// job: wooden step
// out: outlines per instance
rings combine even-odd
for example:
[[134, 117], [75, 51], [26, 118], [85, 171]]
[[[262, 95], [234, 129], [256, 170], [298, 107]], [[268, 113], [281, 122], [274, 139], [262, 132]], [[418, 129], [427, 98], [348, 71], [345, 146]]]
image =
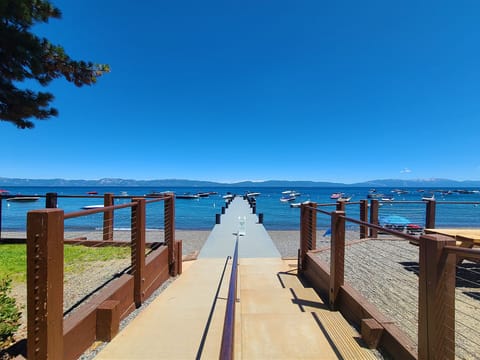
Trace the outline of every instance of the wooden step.
[[360, 335], [344, 318], [340, 312], [324, 310], [313, 313], [318, 320], [331, 342], [343, 359], [377, 359], [373, 351], [369, 349], [364, 345]]

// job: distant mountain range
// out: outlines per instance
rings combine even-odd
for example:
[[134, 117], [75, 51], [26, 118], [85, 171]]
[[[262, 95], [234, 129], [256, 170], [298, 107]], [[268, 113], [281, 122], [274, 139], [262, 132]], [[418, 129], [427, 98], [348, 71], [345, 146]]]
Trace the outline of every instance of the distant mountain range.
[[246, 181], [231, 183], [223, 183], [208, 181], [177, 179], [143, 180], [124, 179], [114, 178], [106, 178], [95, 180], [81, 180], [51, 179], [33, 179], [11, 178], [0, 177], [0, 186], [53, 186], [51, 187], [68, 186], [88, 187], [113, 186], [132, 186], [157, 188], [172, 187], [245, 187], [249, 188], [270, 187], [287, 187], [291, 188], [308, 187], [367, 187], [374, 188], [385, 187], [394, 188], [399, 187], [438, 188], [463, 188], [480, 187], [480, 181], [475, 180], [459, 181], [447, 179], [437, 179], [439, 178], [425, 179], [404, 180], [396, 179], [382, 179], [350, 184], [330, 182], [306, 181], [273, 180], [261, 181]]

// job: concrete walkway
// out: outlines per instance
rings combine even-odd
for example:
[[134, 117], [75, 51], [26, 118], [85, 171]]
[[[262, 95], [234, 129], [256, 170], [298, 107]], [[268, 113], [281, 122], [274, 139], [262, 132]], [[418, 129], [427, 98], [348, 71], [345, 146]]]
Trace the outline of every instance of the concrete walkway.
[[[200, 253], [198, 258], [222, 258], [233, 255], [235, 241], [237, 237], [237, 233], [240, 233], [239, 240], [239, 258], [270, 258], [268, 257], [280, 258], [281, 256], [263, 225], [259, 223], [257, 215], [252, 213], [252, 210], [248, 202], [239, 197], [235, 197], [225, 210], [225, 214], [221, 215], [221, 219], [220, 224], [215, 225]], [[244, 226], [240, 223], [244, 221]]]
[[[296, 275], [296, 260], [282, 260], [273, 243], [246, 201], [236, 197], [222, 216], [221, 223], [215, 226], [197, 260], [184, 263], [184, 272], [167, 288], [99, 353], [95, 359], [218, 359], [220, 350], [231, 262], [226, 259], [232, 253], [238, 231], [246, 233], [240, 238], [239, 255], [240, 253], [235, 326], [235, 359], [375, 359], [371, 351], [360, 346], [358, 342], [359, 335], [344, 319], [339, 313], [329, 311], [313, 289], [305, 286]], [[246, 218], [246, 227], [239, 227], [238, 216]]]

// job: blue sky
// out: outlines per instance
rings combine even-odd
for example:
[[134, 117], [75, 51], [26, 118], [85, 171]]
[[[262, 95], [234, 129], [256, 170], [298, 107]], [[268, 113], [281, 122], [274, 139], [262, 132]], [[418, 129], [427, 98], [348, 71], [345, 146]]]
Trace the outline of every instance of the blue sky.
[[34, 130], [20, 130], [5, 121], [0, 123], [3, 153], [0, 177], [90, 179], [109, 177], [135, 179], [183, 178], [224, 182], [273, 179], [354, 182], [382, 178], [415, 179], [421, 178], [480, 179], [479, 137], [480, 93], [480, 1], [434, 1], [282, 1], [197, 1], [57, 0], [52, 2], [63, 12], [62, 18], [36, 28], [36, 32], [61, 45], [72, 58], [110, 64], [111, 72], [101, 78], [95, 86], [78, 88], [62, 79], [55, 81], [46, 89], [54, 93], [59, 116], [46, 121], [37, 121]]

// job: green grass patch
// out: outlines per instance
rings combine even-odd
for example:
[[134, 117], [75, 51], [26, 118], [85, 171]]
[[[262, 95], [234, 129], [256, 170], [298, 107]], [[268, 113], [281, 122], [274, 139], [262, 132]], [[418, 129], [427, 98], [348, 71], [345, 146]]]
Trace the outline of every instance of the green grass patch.
[[[98, 261], [106, 261], [114, 259], [130, 258], [130, 247], [91, 247], [71, 245], [65, 245], [64, 250], [65, 272], [74, 271], [87, 262]], [[10, 277], [13, 282], [26, 282], [26, 245], [22, 244], [2, 244], [0, 247], [0, 277]]]

